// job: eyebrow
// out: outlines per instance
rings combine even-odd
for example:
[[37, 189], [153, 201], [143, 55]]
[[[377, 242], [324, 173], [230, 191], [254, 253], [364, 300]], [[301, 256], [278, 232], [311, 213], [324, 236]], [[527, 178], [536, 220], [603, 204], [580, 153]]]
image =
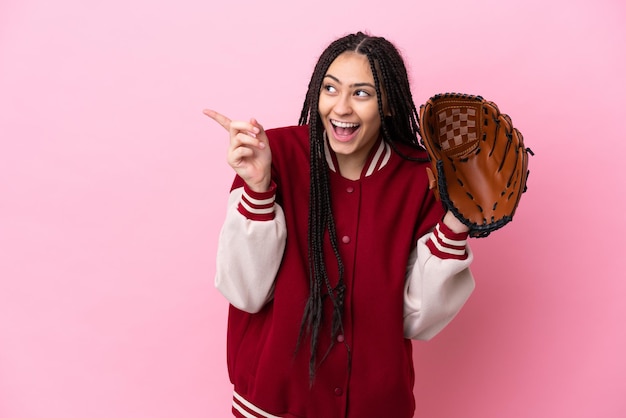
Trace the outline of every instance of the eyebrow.
[[[363, 83], [355, 83], [350, 85], [349, 87], [364, 87], [366, 86], [375, 89], [375, 87], [373, 84], [365, 82], [361, 82]], [[342, 84], [340, 80], [334, 76], [330, 74], [327, 74], [323, 77], [325, 78], [327, 77], [332, 79], [337, 82], [337, 83]]]

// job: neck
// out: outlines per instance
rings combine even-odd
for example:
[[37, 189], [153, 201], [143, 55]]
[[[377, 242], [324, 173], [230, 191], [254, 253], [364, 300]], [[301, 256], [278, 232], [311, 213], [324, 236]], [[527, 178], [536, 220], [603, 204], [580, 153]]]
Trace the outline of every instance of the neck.
[[341, 155], [337, 154], [336, 156], [339, 170], [341, 176], [350, 180], [356, 180], [360, 179], [365, 163], [366, 158], [355, 158], [355, 156], [349, 155]]
[[[338, 154], [333, 151], [327, 141], [324, 142], [324, 150], [327, 163], [330, 169], [348, 180], [358, 180], [364, 176], [371, 175], [375, 171], [380, 169], [386, 165], [391, 153], [391, 148], [387, 145], [380, 139], [366, 150], [361, 149], [359, 153], [342, 154]], [[373, 148], [378, 149], [375, 152]]]
[[373, 147], [379, 143], [375, 141], [366, 148], [363, 148], [348, 154], [339, 154], [335, 153], [335, 157], [338, 165], [338, 171], [341, 175], [341, 176], [350, 180], [357, 180], [361, 178], [365, 166], [370, 157]]

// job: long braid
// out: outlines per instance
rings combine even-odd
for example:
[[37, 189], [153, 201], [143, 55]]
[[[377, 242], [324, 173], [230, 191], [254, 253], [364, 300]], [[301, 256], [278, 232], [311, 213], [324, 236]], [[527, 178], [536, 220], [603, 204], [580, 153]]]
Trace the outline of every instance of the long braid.
[[[309, 297], [304, 310], [296, 348], [297, 351], [306, 332], [310, 337], [309, 377], [311, 385], [316, 372], [319, 331], [322, 322], [323, 296], [328, 297], [333, 305], [330, 346], [324, 357], [329, 353], [339, 333], [344, 333], [342, 320], [345, 294], [344, 266], [339, 253], [335, 223], [333, 215], [329, 179], [329, 170], [326, 160], [324, 130], [318, 111], [319, 96], [327, 69], [340, 54], [351, 51], [363, 54], [368, 57], [374, 78], [383, 138], [398, 153], [395, 143], [400, 142], [419, 148], [419, 117], [411, 95], [407, 73], [404, 63], [397, 49], [386, 39], [372, 36], [359, 32], [336, 40], [322, 53], [316, 65], [310, 81], [299, 120], [300, 125], [309, 125], [310, 147], [310, 183], [308, 229]], [[328, 275], [324, 253], [325, 233], [330, 237], [330, 244], [338, 265], [338, 284], [333, 288]], [[385, 110], [390, 111], [390, 115], [385, 115]]]
[[[392, 44], [386, 41], [372, 45], [366, 43], [359, 52], [365, 54], [368, 58], [373, 75], [377, 92], [379, 111], [382, 122], [381, 126], [384, 140], [392, 146], [397, 153], [410, 160], [425, 161], [425, 159], [409, 157], [401, 154], [395, 145], [398, 141], [414, 147], [422, 148], [419, 143], [419, 114], [412, 98], [406, 67], [400, 55]], [[384, 87], [388, 109], [393, 109], [393, 114], [389, 116], [383, 115], [383, 96], [381, 92], [381, 80]]]

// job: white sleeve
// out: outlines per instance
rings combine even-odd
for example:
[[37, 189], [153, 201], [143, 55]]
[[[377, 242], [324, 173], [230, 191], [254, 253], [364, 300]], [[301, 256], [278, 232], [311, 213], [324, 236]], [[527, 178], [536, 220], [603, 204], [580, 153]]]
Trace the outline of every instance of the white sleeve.
[[[234, 189], [230, 194], [226, 218], [219, 235], [216, 266], [215, 286], [230, 303], [238, 309], [251, 313], [257, 313], [273, 296], [273, 284], [283, 256], [287, 234], [284, 214], [281, 207], [274, 202], [274, 196], [261, 200], [256, 199], [243, 188]], [[261, 211], [256, 212], [250, 207], [266, 207], [264, 218]], [[267, 213], [274, 214], [268, 218]]]
[[469, 267], [473, 259], [473, 255], [466, 241], [468, 235], [462, 234], [461, 240], [441, 223], [431, 232], [426, 234], [418, 240], [417, 246], [411, 254], [407, 268], [404, 299], [404, 334], [406, 338], [425, 340], [431, 339], [438, 333], [455, 317], [467, 300], [474, 289], [475, 283]]

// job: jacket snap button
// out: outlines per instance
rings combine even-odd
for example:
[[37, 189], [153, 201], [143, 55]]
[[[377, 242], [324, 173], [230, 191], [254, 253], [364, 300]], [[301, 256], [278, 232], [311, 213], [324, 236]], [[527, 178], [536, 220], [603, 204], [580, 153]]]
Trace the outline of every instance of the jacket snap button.
[[341, 388], [337, 387], [336, 389], [335, 387], [334, 394], [337, 396], [341, 396], [343, 394], [343, 390]]
[[342, 242], [346, 244], [350, 242], [350, 237], [348, 236], [343, 236], [342, 238]]

